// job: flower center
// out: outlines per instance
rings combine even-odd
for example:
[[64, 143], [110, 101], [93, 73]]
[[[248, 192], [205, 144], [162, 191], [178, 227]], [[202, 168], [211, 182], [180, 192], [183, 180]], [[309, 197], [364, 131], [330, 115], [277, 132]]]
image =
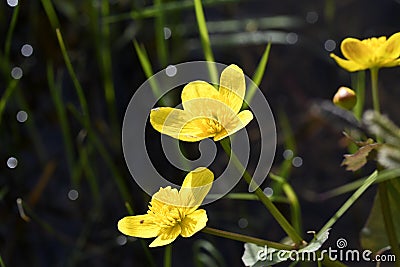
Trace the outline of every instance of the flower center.
[[363, 42], [368, 46], [371, 48], [376, 49], [380, 47], [385, 44], [386, 40], [386, 37], [383, 36], [383, 37], [376, 38], [376, 37], [366, 39], [361, 42]]
[[163, 204], [165, 205], [157, 206], [159, 205], [150, 206], [148, 212], [152, 217], [154, 223], [163, 228], [166, 227], [170, 227], [174, 226], [178, 223], [179, 223], [183, 220], [184, 216], [183, 212], [178, 207], [171, 205]]
[[206, 131], [211, 134], [216, 133], [218, 133], [222, 131], [223, 130], [223, 126], [216, 120], [212, 119], [207, 119], [205, 122]]

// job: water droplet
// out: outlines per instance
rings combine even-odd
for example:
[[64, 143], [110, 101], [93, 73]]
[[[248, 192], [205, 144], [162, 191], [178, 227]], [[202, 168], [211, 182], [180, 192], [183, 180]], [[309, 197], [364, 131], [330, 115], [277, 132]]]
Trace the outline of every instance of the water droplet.
[[7, 166], [12, 169], [16, 168], [18, 164], [18, 160], [14, 157], [10, 157], [7, 161]]
[[177, 68], [175, 66], [171, 65], [169, 65], [168, 67], [167, 65], [166, 71], [165, 69], [167, 76], [171, 77], [175, 76], [177, 72]]
[[68, 198], [73, 201], [78, 199], [79, 195], [78, 191], [74, 189], [73, 189], [69, 191], [68, 194]]
[[166, 27], [164, 27], [164, 39], [167, 40], [171, 37], [172, 33], [170, 28]]
[[297, 43], [298, 39], [298, 35], [296, 33], [292, 32], [288, 33], [286, 36], [286, 40], [288, 44], [293, 44]]
[[271, 197], [273, 194], [273, 189], [269, 187], [267, 187], [263, 190], [264, 194], [268, 197]]
[[311, 12], [307, 12], [306, 17], [306, 21], [311, 24], [313, 24], [317, 22], [319, 17], [318, 13], [313, 11], [309, 11]]
[[283, 154], [284, 159], [290, 159], [292, 158], [294, 154], [292, 150], [288, 149], [284, 151]]
[[127, 242], [127, 237], [122, 235], [119, 235], [116, 239], [116, 243], [121, 246], [125, 245]]
[[325, 50], [327, 50], [329, 52], [333, 51], [336, 47], [336, 42], [333, 40], [329, 39], [325, 41], [324, 46]]
[[22, 46], [21, 50], [21, 54], [26, 57], [28, 57], [32, 55], [33, 51], [33, 47], [31, 45], [27, 44], [26, 44]]
[[303, 164], [303, 160], [302, 158], [297, 156], [298, 157], [294, 157], [292, 161], [292, 165], [295, 167], [301, 167]]
[[24, 111], [23, 110], [19, 111], [16, 115], [16, 117], [17, 121], [22, 123], [26, 121], [28, 118], [28, 114]]
[[245, 218], [240, 218], [238, 221], [238, 226], [243, 229], [247, 227], [248, 225], [248, 220]]
[[7, 0], [7, 4], [11, 7], [14, 7], [18, 5], [18, 0]]
[[20, 67], [14, 67], [11, 72], [12, 79], [13, 78], [17, 80], [21, 79], [23, 75], [23, 71], [22, 70]]

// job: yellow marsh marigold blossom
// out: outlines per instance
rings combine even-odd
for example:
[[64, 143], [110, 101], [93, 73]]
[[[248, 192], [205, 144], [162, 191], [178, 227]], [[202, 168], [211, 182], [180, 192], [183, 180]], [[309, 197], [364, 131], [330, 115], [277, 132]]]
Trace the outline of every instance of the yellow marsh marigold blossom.
[[214, 178], [213, 174], [209, 169], [201, 167], [196, 169], [188, 174], [185, 178], [179, 191], [170, 187], [160, 188], [160, 190], [154, 194], [150, 203], [148, 212], [144, 215], [128, 216], [121, 219], [118, 223], [118, 227], [119, 231], [126, 235], [143, 238], [150, 238], [157, 237], [149, 246], [154, 247], [166, 245], [171, 243], [180, 235], [184, 237], [189, 237], [204, 228], [208, 219], [205, 210], [198, 208], [211, 188]]
[[183, 141], [195, 142], [209, 137], [213, 137], [215, 142], [228, 136], [245, 127], [253, 118], [251, 111], [247, 110], [239, 112], [242, 106], [245, 93], [245, 80], [243, 72], [237, 65], [230, 65], [221, 72], [219, 90], [217, 90], [209, 83], [202, 81], [195, 81], [191, 82], [184, 87], [181, 95], [183, 110], [167, 107], [156, 108], [151, 111], [150, 117], [150, 121], [155, 130]]
[[341, 48], [342, 53], [345, 59], [339, 57], [332, 53], [330, 55], [337, 63], [341, 67], [350, 72], [374, 68], [391, 67], [400, 66], [400, 32], [394, 34], [387, 39], [383, 36], [378, 38], [374, 37], [368, 39], [360, 40], [353, 38], [347, 38], [342, 41]]

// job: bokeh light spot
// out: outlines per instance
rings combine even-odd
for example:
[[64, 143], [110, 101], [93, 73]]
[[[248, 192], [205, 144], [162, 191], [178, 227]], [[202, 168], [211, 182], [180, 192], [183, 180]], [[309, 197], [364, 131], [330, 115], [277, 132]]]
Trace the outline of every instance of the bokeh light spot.
[[24, 111], [23, 110], [19, 111], [16, 115], [16, 117], [17, 121], [22, 123], [26, 121], [28, 118], [28, 114]]
[[14, 157], [10, 157], [7, 161], [7, 166], [12, 169], [16, 168], [18, 164], [18, 160]]

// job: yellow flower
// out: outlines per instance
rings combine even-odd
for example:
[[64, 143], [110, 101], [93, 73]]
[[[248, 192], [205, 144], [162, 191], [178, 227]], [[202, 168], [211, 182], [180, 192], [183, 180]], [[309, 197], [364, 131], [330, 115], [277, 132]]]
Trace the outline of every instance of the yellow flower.
[[191, 82], [184, 87], [181, 95], [183, 110], [167, 107], [156, 108], [151, 111], [150, 117], [150, 121], [155, 130], [183, 141], [195, 142], [209, 137], [213, 137], [215, 142], [228, 136], [245, 127], [253, 118], [253, 114], [249, 110], [245, 110], [239, 113], [242, 106], [245, 93], [245, 79], [242, 71], [237, 65], [230, 65], [221, 72], [219, 90], [217, 90], [209, 83], [202, 81], [197, 81]]
[[143, 238], [150, 238], [157, 237], [149, 246], [154, 247], [166, 245], [171, 243], [180, 235], [184, 237], [189, 237], [204, 228], [208, 219], [205, 210], [198, 208], [211, 188], [214, 178], [214, 174], [208, 169], [203, 167], [196, 169], [188, 174], [185, 178], [179, 191], [170, 187], [162, 188], [154, 194], [150, 203], [148, 212], [144, 215], [128, 216], [121, 219], [118, 223], [118, 227], [119, 231], [126, 235]]
[[346, 60], [339, 57], [332, 53], [330, 55], [337, 63], [341, 67], [351, 72], [368, 69], [386, 67], [400, 66], [400, 32], [392, 35], [387, 40], [385, 36], [377, 38], [375, 37], [363, 40], [359, 40], [354, 38], [347, 38], [342, 41], [341, 46], [341, 50]]

